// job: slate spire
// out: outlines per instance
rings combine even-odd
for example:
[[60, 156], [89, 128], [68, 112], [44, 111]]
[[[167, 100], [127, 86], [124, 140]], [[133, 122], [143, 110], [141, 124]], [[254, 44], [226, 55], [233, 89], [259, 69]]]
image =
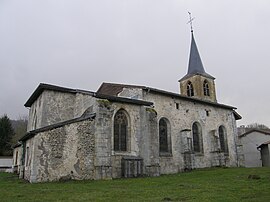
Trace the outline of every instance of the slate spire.
[[191, 42], [190, 52], [188, 68], [188, 74], [205, 73], [205, 71], [201, 60], [197, 46], [194, 37], [193, 32], [192, 30], [191, 35], [192, 35]]
[[216, 79], [210, 75], [209, 74], [205, 72], [205, 70], [203, 66], [202, 60], [201, 60], [199, 52], [194, 38], [193, 30], [191, 30], [191, 41], [190, 54], [189, 58], [188, 71], [186, 75], [181, 79], [179, 81], [183, 80], [194, 75], [201, 75], [211, 79]]

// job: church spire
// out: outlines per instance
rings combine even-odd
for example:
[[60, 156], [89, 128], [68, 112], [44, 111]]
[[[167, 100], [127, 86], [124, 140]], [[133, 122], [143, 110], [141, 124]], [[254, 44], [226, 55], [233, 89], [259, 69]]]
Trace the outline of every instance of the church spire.
[[188, 71], [186, 75], [181, 79], [179, 81], [186, 79], [194, 75], [201, 75], [211, 79], [215, 79], [215, 78], [207, 73], [206, 72], [203, 66], [203, 65], [197, 46], [194, 37], [193, 30], [191, 30], [191, 42], [190, 51], [188, 67]]
[[190, 55], [189, 59], [188, 72], [187, 74], [190, 74], [205, 73], [205, 71], [201, 60], [197, 46], [194, 38], [192, 22], [195, 19], [193, 18], [192, 17], [190, 11], [189, 13], [188, 11], [189, 15], [189, 22], [191, 29], [191, 42]]
[[216, 97], [215, 87], [215, 83], [214, 82], [215, 78], [207, 73], [206, 72], [204, 68], [194, 37], [194, 33], [192, 25], [192, 21], [195, 19], [191, 17], [191, 13], [189, 11], [189, 17], [190, 19], [188, 23], [190, 24], [191, 28], [191, 42], [189, 59], [188, 68], [187, 74], [181, 79], [179, 80], [180, 84], [180, 88], [181, 94], [191, 97], [193, 97], [210, 101], [215, 102], [217, 102]]
[[194, 75], [201, 75], [211, 79], [215, 79], [214, 77], [205, 72], [201, 58], [196, 44], [193, 31], [192, 22], [194, 19], [193, 17], [192, 19], [190, 14], [190, 21], [188, 23], [192, 24], [191, 25], [191, 42], [189, 60], [188, 67], [188, 71], [186, 75], [181, 79], [179, 81], [186, 79]]
[[188, 70], [188, 74], [192, 74], [201, 73], [201, 74], [205, 73], [205, 72], [197, 47], [194, 37], [193, 33], [193, 29], [191, 32], [192, 37], [191, 42], [190, 54], [189, 59]]

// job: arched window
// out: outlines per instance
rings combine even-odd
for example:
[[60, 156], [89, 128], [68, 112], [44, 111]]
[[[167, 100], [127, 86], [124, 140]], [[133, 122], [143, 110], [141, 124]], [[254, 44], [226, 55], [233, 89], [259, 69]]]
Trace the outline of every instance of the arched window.
[[226, 131], [224, 126], [220, 126], [219, 129], [219, 135], [220, 147], [220, 151], [225, 153], [229, 153], [228, 152], [227, 136]]
[[206, 96], [210, 96], [209, 84], [208, 84], [207, 80], [205, 80], [203, 86], [204, 95]]
[[169, 121], [165, 118], [161, 118], [159, 122], [159, 150], [161, 154], [164, 153], [162, 154], [167, 153], [165, 154], [171, 153], [171, 147], [170, 130], [170, 126]]
[[192, 126], [193, 142], [193, 148], [194, 152], [203, 153], [203, 145], [202, 138], [201, 125], [200, 127], [199, 123], [194, 123]]
[[159, 125], [159, 148], [160, 152], [168, 152], [168, 129], [167, 124], [164, 118], [162, 118], [161, 120], [160, 118]]
[[125, 110], [120, 110], [115, 114], [114, 121], [114, 151], [127, 151], [127, 146], [128, 128], [128, 119], [124, 111]]
[[187, 96], [190, 96], [188, 97], [194, 96], [194, 91], [192, 83], [189, 81], [187, 85]]

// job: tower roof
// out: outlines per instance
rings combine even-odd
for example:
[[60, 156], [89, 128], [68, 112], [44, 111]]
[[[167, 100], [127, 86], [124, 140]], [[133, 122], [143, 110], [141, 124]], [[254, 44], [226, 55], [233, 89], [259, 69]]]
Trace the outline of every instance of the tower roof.
[[211, 79], [215, 79], [214, 77], [205, 72], [200, 56], [196, 43], [194, 38], [193, 31], [192, 29], [191, 34], [191, 41], [190, 54], [189, 58], [188, 71], [186, 75], [181, 79], [178, 81], [181, 81], [190, 77], [194, 75], [201, 75]]

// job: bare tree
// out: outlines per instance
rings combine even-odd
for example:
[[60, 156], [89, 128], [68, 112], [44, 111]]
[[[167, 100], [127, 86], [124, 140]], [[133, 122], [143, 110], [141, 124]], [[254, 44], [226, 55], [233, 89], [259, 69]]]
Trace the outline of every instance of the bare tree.
[[253, 124], [249, 124], [245, 127], [247, 128], [254, 129], [261, 129], [266, 130], [264, 129], [269, 129], [269, 127], [263, 124], [257, 123], [251, 123]]

